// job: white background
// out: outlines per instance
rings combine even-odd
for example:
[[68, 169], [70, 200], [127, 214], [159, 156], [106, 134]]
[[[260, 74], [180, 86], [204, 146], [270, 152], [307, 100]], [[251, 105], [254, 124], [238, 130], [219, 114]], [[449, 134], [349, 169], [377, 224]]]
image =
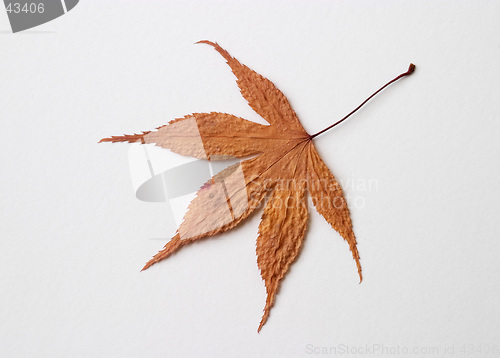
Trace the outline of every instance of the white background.
[[[385, 345], [390, 356], [398, 348], [422, 353], [436, 346], [441, 357], [454, 348], [455, 356], [482, 357], [495, 346], [500, 349], [499, 269], [500, 231], [498, 227], [500, 124], [498, 103], [500, 72], [500, 1], [250, 1], [246, 2], [158, 1], [82, 1], [65, 16], [24, 33], [11, 34], [6, 13], [0, 10], [0, 153], [1, 157], [0, 324], [0, 356], [7, 357], [286, 357], [333, 356], [313, 352], [347, 345], [355, 350]], [[350, 205], [365, 277], [361, 285], [348, 246], [313, 209], [310, 214], [309, 227], [303, 250], [284, 281], [269, 320], [259, 335], [257, 330], [265, 300], [265, 288], [256, 265], [255, 244], [260, 214], [254, 215], [237, 229], [188, 247], [145, 272], [139, 272], [143, 264], [160, 249], [176, 229], [163, 205], [136, 200], [129, 175], [127, 144], [96, 144], [101, 137], [152, 129], [186, 113], [218, 110], [261, 122], [240, 95], [230, 69], [212, 48], [193, 43], [205, 39], [216, 41], [246, 65], [272, 80], [288, 97], [308, 133], [317, 132], [345, 115], [377, 88], [415, 63], [418, 70], [382, 93], [348, 121], [314, 141], [322, 158], [343, 184]], [[356, 186], [373, 179], [378, 185], [367, 190]], [[460, 351], [463, 347], [476, 349], [471, 355]]]

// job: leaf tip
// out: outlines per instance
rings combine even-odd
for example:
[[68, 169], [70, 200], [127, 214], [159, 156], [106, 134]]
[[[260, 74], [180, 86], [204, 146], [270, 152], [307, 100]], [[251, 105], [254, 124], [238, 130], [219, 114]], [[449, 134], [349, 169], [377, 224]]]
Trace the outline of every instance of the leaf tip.
[[201, 40], [194, 43], [197, 44], [207, 44], [215, 47], [217, 44], [211, 41], [207, 40]]
[[142, 272], [146, 270], [151, 266], [150, 262], [148, 262], [141, 270], [140, 272]]
[[263, 317], [262, 318], [258, 328], [257, 333], [261, 333], [260, 332], [262, 328], [266, 322], [269, 314], [269, 312], [265, 312]]
[[355, 258], [357, 267], [358, 269], [358, 274], [360, 279], [359, 283], [360, 285], [363, 280], [362, 271], [361, 265], [359, 261], [359, 256]]
[[145, 139], [144, 139], [147, 134], [151, 133], [150, 131], [146, 131], [141, 134], [137, 134], [117, 136], [112, 136], [108, 138], [104, 138], [99, 141], [98, 143], [105, 142], [110, 142], [114, 143], [121, 142], [135, 143], [140, 141], [142, 144], [146, 144]]
[[228, 52], [221, 47], [220, 46], [217, 42], [213, 42], [208, 40], [203, 40], [196, 42], [196, 44], [206, 44], [211, 46], [225, 58], [228, 63], [235, 60], [235, 59], [230, 56]]
[[266, 306], [265, 306], [263, 315], [261, 319], [257, 332], [260, 333], [260, 331], [267, 321], [270, 314], [270, 311], [272, 306], [274, 302], [274, 293], [268, 293], [268, 296], [266, 300]]
[[146, 263], [141, 272], [147, 269], [156, 263], [160, 262], [162, 260], [167, 258], [176, 251], [183, 246], [187, 242], [181, 240], [179, 234], [176, 234], [165, 246], [164, 248], [155, 255]]

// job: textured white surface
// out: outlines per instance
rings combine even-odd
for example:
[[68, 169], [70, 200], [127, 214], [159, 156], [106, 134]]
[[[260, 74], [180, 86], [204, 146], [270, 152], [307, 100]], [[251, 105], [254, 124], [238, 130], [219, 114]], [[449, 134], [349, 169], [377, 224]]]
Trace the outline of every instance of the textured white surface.
[[[499, 2], [489, 1], [257, 1], [245, 2], [97, 1], [86, 0], [65, 16], [26, 33], [10, 34], [6, 13], [0, 10], [0, 112], [1, 197], [0, 220], [0, 356], [9, 357], [300, 357], [338, 355], [369, 348], [416, 351], [439, 349], [433, 356], [447, 356], [453, 346], [456, 356], [480, 357], [500, 343], [499, 270], [500, 231], [498, 227], [500, 127]], [[222, 111], [261, 121], [240, 96], [230, 69], [211, 47], [192, 44], [203, 39], [217, 41], [242, 62], [272, 80], [287, 95], [307, 131], [314, 133], [342, 117], [382, 84], [415, 63], [415, 74], [390, 87], [345, 123], [314, 141], [321, 155], [343, 185], [350, 204], [365, 279], [360, 286], [349, 248], [318, 214], [312, 211], [303, 251], [285, 279], [268, 322], [259, 335], [256, 331], [265, 301], [265, 289], [256, 265], [255, 244], [260, 213], [233, 231], [187, 248], [142, 274], [140, 268], [176, 230], [163, 205], [136, 200], [128, 170], [128, 145], [95, 144], [102, 137], [151, 129], [181, 115], [199, 111]], [[460, 352], [463, 346], [482, 350], [467, 354]], [[366, 355], [381, 356], [373, 350]]]

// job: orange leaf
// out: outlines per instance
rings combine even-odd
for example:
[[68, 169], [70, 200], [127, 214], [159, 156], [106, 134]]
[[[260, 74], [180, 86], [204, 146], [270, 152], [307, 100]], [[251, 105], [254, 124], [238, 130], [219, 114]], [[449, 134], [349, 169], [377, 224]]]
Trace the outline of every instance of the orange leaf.
[[[346, 119], [377, 93], [396, 80], [413, 72], [415, 66], [411, 64], [408, 71], [386, 84], [341, 121], [312, 136], [305, 131], [285, 96], [272, 82], [239, 62], [217, 44], [207, 41], [199, 41], [214, 47], [226, 60], [237, 80], [241, 93], [251, 107], [271, 125], [261, 125], [229, 114], [219, 113], [197, 113], [173, 120], [169, 124], [141, 134], [118, 136], [102, 139], [101, 142], [136, 142], [156, 145], [187, 156], [211, 160], [220, 160], [232, 156], [244, 159], [239, 163], [231, 166], [215, 175], [196, 193], [175, 236], [144, 266], [143, 270], [166, 258], [187, 244], [227, 231], [240, 223], [259, 207], [266, 196], [270, 196], [263, 213], [257, 241], [257, 260], [267, 291], [267, 298], [263, 316], [258, 331], [266, 323], [281, 281], [298, 254], [306, 232], [308, 212], [306, 202], [306, 192], [310, 193], [316, 209], [347, 242], [357, 266], [359, 276], [362, 281], [361, 267], [348, 207], [339, 184], [319, 156], [312, 142], [313, 138]], [[249, 159], [243, 158], [254, 155]]]

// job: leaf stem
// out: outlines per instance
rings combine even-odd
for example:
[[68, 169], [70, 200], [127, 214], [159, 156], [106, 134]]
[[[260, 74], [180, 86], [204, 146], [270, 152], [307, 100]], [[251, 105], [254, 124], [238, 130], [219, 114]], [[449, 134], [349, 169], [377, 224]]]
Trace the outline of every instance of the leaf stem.
[[324, 129], [312, 135], [310, 135], [310, 139], [311, 139], [325, 132], [341, 123], [348, 118], [357, 111], [365, 104], [376, 95], [388, 86], [401, 78], [409, 75], [413, 73], [415, 69], [415, 65], [411, 63], [410, 64], [408, 70], [405, 72], [396, 77], [387, 83], [375, 92], [370, 96], [356, 108], [351, 112], [343, 118], [335, 123]]

